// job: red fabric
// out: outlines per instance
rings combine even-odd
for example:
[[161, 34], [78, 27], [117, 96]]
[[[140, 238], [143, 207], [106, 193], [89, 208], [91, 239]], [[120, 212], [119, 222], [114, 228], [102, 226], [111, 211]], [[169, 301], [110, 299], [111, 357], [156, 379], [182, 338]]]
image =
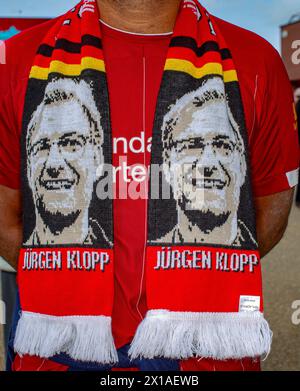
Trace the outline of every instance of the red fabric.
[[[285, 69], [278, 53], [266, 41], [254, 34], [216, 18], [215, 19], [231, 50], [239, 77], [249, 136], [249, 143], [254, 195], [261, 196], [289, 189], [286, 172], [296, 169], [299, 164], [298, 141], [292, 104], [293, 100], [292, 92]], [[147, 37], [123, 33], [102, 25], [104, 52], [109, 88], [113, 137], [118, 138], [114, 155], [114, 164], [118, 165], [120, 155], [126, 155], [128, 165], [149, 163], [149, 148], [140, 151], [142, 139], [147, 142], [151, 135], [156, 100], [161, 78], [169, 36]], [[144, 256], [146, 201], [142, 199], [129, 199], [114, 199], [115, 271], [115, 285], [112, 324], [114, 340], [117, 348], [131, 341], [136, 329], [146, 312]], [[1, 65], [0, 80], [0, 184], [16, 189], [20, 188], [19, 175], [20, 159], [19, 144], [23, 106], [28, 74], [38, 44], [52, 25], [53, 20], [25, 32], [7, 42], [7, 65]], [[203, 367], [204, 360], [191, 359], [186, 365]]]
[[21, 357], [17, 354], [12, 365], [12, 371], [67, 371], [69, 367], [55, 362], [47, 359], [43, 359], [39, 357], [27, 355], [25, 355]]
[[[110, 97], [112, 129], [113, 137], [121, 139], [114, 148], [113, 163], [116, 166], [120, 165], [119, 159], [126, 160], [129, 167], [139, 164], [150, 165], [150, 154], [146, 148], [146, 152], [137, 152], [143, 149], [140, 141], [133, 137], [139, 137], [144, 140], [144, 144], [149, 145], [154, 117], [154, 111], [160, 80], [163, 70], [163, 62], [166, 54], [169, 41], [169, 37], [142, 37], [123, 34], [102, 25], [104, 52]], [[143, 266], [144, 252], [144, 244], [146, 240], [146, 199], [139, 198], [135, 200], [130, 198], [124, 199], [118, 198], [114, 199], [114, 225], [115, 295], [112, 318], [112, 327], [116, 346], [120, 347], [132, 339], [137, 326], [144, 316], [147, 310], [145, 291], [145, 283]], [[117, 189], [118, 195], [120, 188], [124, 190], [124, 182], [120, 173]], [[124, 37], [122, 40], [121, 51], [115, 49], [118, 42], [118, 49], [120, 37]], [[122, 142], [122, 138], [126, 138], [126, 143]], [[132, 148], [127, 144], [132, 141]], [[120, 70], [120, 58], [122, 66]]]
[[180, 365], [180, 371], [261, 371], [260, 360], [254, 360], [250, 358], [246, 358], [241, 360], [230, 360], [222, 361], [224, 360], [203, 359], [199, 359], [191, 358], [186, 360], [181, 360]]
[[7, 18], [0, 18], [0, 31], [5, 31], [9, 29], [10, 28], [15, 27], [17, 30], [22, 31], [29, 28], [37, 25], [44, 22], [48, 19], [42, 18], [9, 18], [5, 17]]
[[[107, 316], [111, 316], [111, 311], [113, 300], [113, 251], [110, 249], [101, 249], [75, 248], [45, 248], [35, 248], [30, 251], [27, 249], [21, 249], [19, 257], [18, 268], [19, 271], [17, 280], [19, 288], [22, 293], [22, 310], [44, 314], [50, 314], [56, 316], [71, 316], [78, 313], [80, 307], [80, 316], [95, 316], [100, 315]], [[66, 295], [63, 300], [61, 290], [63, 286]], [[47, 294], [49, 300], [43, 300], [43, 296], [42, 292]], [[99, 296], [92, 295], [90, 292], [102, 292]], [[82, 287], [74, 291], [72, 287]], [[45, 271], [48, 275], [45, 279]], [[66, 254], [69, 253], [70, 257]]]
[[[168, 257], [165, 247], [155, 246], [147, 248], [146, 284], [148, 288], [147, 293], [147, 303], [150, 309], [168, 308], [173, 311], [210, 312], [238, 312], [240, 295], [243, 291], [243, 287], [247, 286], [247, 294], [262, 298], [261, 279], [261, 270], [259, 264], [259, 251], [205, 247], [206, 248], [188, 246], [172, 247], [172, 251], [177, 251], [177, 257], [179, 261], [173, 261], [176, 266], [180, 261], [180, 267], [172, 267], [172, 256]], [[167, 292], [172, 292], [172, 294], [161, 296], [158, 289], [162, 284]], [[208, 297], [207, 292], [207, 281], [211, 281], [211, 285], [219, 289], [212, 289]], [[263, 303], [260, 299], [260, 311], [263, 312]], [[240, 273], [228, 273], [229, 269], [234, 272], [239, 269]], [[187, 304], [186, 297], [192, 298]], [[227, 286], [231, 287], [230, 292]], [[206, 297], [205, 302], [202, 297]], [[219, 296], [222, 291], [222, 297]]]
[[[180, 365], [180, 371], [261, 371], [260, 361], [247, 358], [240, 360], [232, 360], [220, 361], [209, 359], [201, 359], [192, 358], [185, 360], [181, 360]], [[67, 371], [69, 367], [46, 359], [42, 359], [38, 357], [26, 355], [21, 358], [20, 356], [16, 355], [12, 367], [12, 371]], [[113, 367], [111, 371], [139, 371], [138, 367], [123, 368]]]

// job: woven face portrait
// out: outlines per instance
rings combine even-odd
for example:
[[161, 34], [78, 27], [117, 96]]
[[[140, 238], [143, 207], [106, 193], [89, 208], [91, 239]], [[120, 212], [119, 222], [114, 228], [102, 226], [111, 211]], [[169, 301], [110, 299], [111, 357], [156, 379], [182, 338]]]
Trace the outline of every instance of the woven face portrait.
[[95, 195], [97, 184], [102, 175], [101, 169], [106, 161], [105, 156], [105, 119], [103, 122], [107, 108], [101, 114], [101, 108], [97, 106], [92, 86], [88, 79], [56, 77], [47, 83], [41, 101], [34, 109], [26, 127], [26, 135], [23, 139], [23, 152], [26, 157], [24, 165], [25, 183], [26, 189], [25, 196], [34, 213], [31, 229], [27, 229], [25, 245], [76, 244], [111, 246], [111, 227], [104, 226], [108, 221], [102, 213], [106, 213], [106, 206]]
[[[221, 77], [214, 76], [203, 79], [193, 90], [184, 93], [175, 99], [171, 105], [166, 108], [165, 113], [161, 113], [160, 140], [157, 134], [154, 140], [161, 152], [160, 161], [163, 166], [163, 180], [171, 188], [171, 200], [165, 200], [163, 191], [159, 192], [161, 199], [150, 202], [151, 219], [155, 216], [156, 221], [155, 225], [156, 231], [151, 238], [151, 243], [168, 244], [192, 243], [233, 246], [256, 246], [255, 232], [252, 218], [248, 219], [243, 213], [245, 207], [243, 193], [249, 184], [249, 170], [247, 164], [247, 147], [245, 129], [243, 125], [243, 121], [239, 122], [231, 108], [227, 89]], [[158, 207], [159, 203], [166, 205], [167, 201], [170, 206], [164, 208], [168, 215], [168, 220], [159, 222], [159, 215], [153, 209]], [[184, 80], [180, 85], [184, 86]]]

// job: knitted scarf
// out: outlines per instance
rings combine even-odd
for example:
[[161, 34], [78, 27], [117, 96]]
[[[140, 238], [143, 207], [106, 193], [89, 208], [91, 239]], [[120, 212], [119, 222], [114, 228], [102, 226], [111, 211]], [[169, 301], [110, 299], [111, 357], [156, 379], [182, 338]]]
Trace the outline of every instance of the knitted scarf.
[[[182, 0], [166, 57], [157, 103], [152, 136], [151, 167], [148, 178], [147, 227], [144, 267], [148, 312], [138, 326], [128, 353], [131, 359], [161, 357], [182, 359], [195, 356], [222, 359], [263, 356], [269, 352], [272, 334], [263, 315], [261, 268], [257, 242], [245, 119], [238, 78], [231, 52], [216, 24], [205, 8], [194, 0]], [[15, 352], [48, 358], [62, 352], [77, 360], [101, 363], [117, 363], [118, 357], [111, 329], [114, 277], [112, 146], [108, 89], [97, 4], [94, 0], [85, 0], [56, 20], [39, 46], [30, 72], [25, 100], [21, 141], [23, 208], [23, 242], [19, 257], [18, 278], [21, 306], [21, 313], [14, 344]]]

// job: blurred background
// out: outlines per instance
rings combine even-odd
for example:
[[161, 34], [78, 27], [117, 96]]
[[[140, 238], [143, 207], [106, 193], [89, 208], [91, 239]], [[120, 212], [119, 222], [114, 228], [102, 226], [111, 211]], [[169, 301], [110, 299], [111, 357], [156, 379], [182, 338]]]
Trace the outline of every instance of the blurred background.
[[[265, 315], [274, 333], [271, 353], [263, 363], [263, 370], [284, 370], [291, 371], [300, 370], [300, 315], [298, 323], [293, 316], [296, 306], [300, 304], [300, 204], [294, 203], [290, 217], [288, 228], [282, 241], [262, 260], [265, 309]], [[300, 108], [300, 0], [203, 0], [202, 4], [213, 14], [230, 22], [253, 31], [267, 39], [281, 54], [287, 69], [294, 90], [295, 102]], [[80, 1], [78, 0], [0, 0], [0, 40], [4, 40], [27, 28], [63, 13]], [[0, 319], [5, 325], [0, 325], [0, 369], [4, 368], [5, 347], [10, 326], [15, 294], [15, 271], [0, 257], [0, 309]]]

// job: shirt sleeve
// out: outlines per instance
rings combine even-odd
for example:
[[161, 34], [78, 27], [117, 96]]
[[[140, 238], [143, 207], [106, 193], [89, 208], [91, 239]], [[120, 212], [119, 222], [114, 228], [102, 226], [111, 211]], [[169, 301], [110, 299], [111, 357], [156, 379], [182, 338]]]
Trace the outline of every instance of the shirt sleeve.
[[[20, 131], [16, 114], [16, 108], [14, 104], [14, 97], [11, 65], [7, 59], [6, 64], [0, 64], [0, 142], [0, 184], [15, 189], [20, 189]], [[9, 53], [6, 54], [8, 57]]]
[[259, 197], [268, 195], [286, 190], [296, 186], [298, 182], [299, 155], [299, 145], [297, 127], [297, 119], [293, 96], [292, 88], [283, 62], [278, 52], [273, 47], [267, 46], [266, 55], [264, 62], [264, 73], [258, 75], [258, 88], [256, 100], [256, 129], [251, 136], [252, 140], [250, 144], [252, 179], [254, 196]]

